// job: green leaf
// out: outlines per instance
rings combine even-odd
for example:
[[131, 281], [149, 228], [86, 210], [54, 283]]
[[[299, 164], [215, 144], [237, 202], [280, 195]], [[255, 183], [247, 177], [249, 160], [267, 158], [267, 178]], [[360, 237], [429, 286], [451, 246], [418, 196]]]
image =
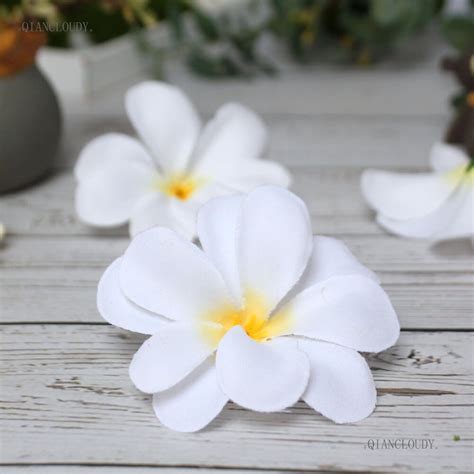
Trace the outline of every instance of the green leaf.
[[441, 25], [441, 30], [443, 35], [449, 44], [461, 52], [468, 52], [474, 48], [474, 19], [461, 16], [446, 18]]

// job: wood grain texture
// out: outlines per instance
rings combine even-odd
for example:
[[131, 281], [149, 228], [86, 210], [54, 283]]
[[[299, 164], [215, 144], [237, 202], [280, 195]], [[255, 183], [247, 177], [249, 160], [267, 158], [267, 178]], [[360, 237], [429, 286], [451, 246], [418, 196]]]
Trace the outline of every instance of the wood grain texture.
[[[369, 359], [378, 386], [379, 402], [374, 414], [362, 422], [351, 425], [336, 425], [299, 403], [293, 408], [277, 414], [256, 414], [229, 404], [217, 420], [202, 432], [190, 435], [175, 433], [161, 427], [153, 415], [149, 396], [138, 392], [129, 382], [127, 367], [131, 357], [143, 338], [111, 327], [18, 325], [2, 327], [2, 431], [3, 463], [73, 463], [178, 466], [261, 468], [279, 470], [372, 469], [377, 471], [424, 470], [451, 472], [469, 471], [471, 467], [473, 374], [471, 356], [472, 335], [464, 333], [404, 333], [395, 347]], [[370, 450], [366, 447], [368, 439], [429, 438], [434, 440], [434, 449], [421, 453], [417, 450]], [[454, 435], [460, 436], [460, 441], [453, 441]]]

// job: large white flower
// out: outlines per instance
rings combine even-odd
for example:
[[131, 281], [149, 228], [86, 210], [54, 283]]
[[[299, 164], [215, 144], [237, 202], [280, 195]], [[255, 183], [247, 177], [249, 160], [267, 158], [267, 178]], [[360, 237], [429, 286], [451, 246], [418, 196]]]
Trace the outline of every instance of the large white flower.
[[93, 226], [106, 227], [122, 225], [129, 221], [132, 235], [156, 225], [172, 228], [188, 238], [195, 237], [195, 219], [198, 208], [211, 197], [238, 192], [246, 192], [262, 184], [276, 184], [286, 187], [291, 181], [287, 171], [277, 163], [259, 159], [266, 142], [266, 129], [261, 119], [249, 109], [236, 103], [229, 103], [222, 106], [211, 121], [202, 129], [200, 118], [193, 106], [180, 90], [168, 84], [150, 81], [138, 84], [127, 91], [125, 103], [128, 116], [145, 146], [134, 138], [118, 133], [106, 134], [91, 141], [82, 151], [75, 168], [75, 174], [78, 185], [76, 193], [76, 210], [81, 220]]
[[363, 194], [368, 203], [377, 213], [377, 222], [388, 231], [401, 236], [417, 238], [428, 238], [438, 240], [467, 237], [474, 235], [474, 163], [458, 148], [447, 144], [439, 143], [432, 148], [430, 159], [433, 172], [425, 173], [408, 174], [371, 170], [367, 170], [362, 174], [361, 185]]
[[152, 335], [136, 353], [130, 366], [130, 377], [139, 390], [154, 394], [153, 405], [157, 416], [164, 425], [179, 431], [197, 431], [215, 418], [229, 399], [248, 409], [269, 412], [285, 409], [302, 398], [313, 408], [338, 423], [353, 422], [368, 416], [375, 407], [376, 391], [369, 367], [358, 351], [378, 352], [394, 344], [399, 334], [399, 324], [391, 303], [372, 272], [360, 264], [343, 243], [332, 238], [319, 236], [313, 238], [307, 209], [299, 198], [280, 187], [262, 186], [247, 195], [234, 195], [213, 199], [200, 209], [197, 226], [202, 249], [169, 230], [157, 227], [136, 236], [123, 256], [112, 263], [103, 275], [98, 288], [98, 307], [102, 316], [112, 324], [129, 330]]

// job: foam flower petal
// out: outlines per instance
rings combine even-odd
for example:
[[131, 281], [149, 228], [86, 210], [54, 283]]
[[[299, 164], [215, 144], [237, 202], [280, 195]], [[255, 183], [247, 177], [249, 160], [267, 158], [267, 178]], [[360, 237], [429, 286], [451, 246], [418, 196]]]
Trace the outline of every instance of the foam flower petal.
[[220, 413], [229, 399], [222, 391], [217, 382], [216, 371], [214, 357], [210, 356], [202, 364], [183, 380], [166, 391], [155, 393], [153, 397], [153, 405], [155, 413], [162, 424], [171, 429], [182, 432], [195, 432], [205, 427]]
[[148, 166], [139, 161], [128, 163], [118, 159], [113, 167], [96, 172], [94, 176], [79, 182], [75, 196], [76, 211], [80, 219], [89, 224], [99, 227], [105, 227], [121, 225], [129, 220], [135, 207], [151, 192], [151, 182], [153, 174]]
[[140, 306], [153, 312], [172, 319], [181, 320], [195, 320], [203, 317], [217, 305], [228, 303], [228, 293], [222, 277], [202, 251], [194, 245], [171, 230], [159, 227], [155, 227], [139, 234], [134, 238], [125, 253], [120, 271], [121, 288], [127, 297]]
[[166, 390], [182, 380], [204, 361], [215, 349], [205, 339], [201, 337], [199, 329], [194, 325], [178, 322], [174, 322], [164, 326], [154, 335], [145, 341], [134, 356], [129, 368], [130, 378], [137, 388], [146, 393], [153, 393]]
[[423, 216], [437, 209], [453, 192], [463, 176], [459, 173], [449, 178], [443, 174], [433, 173], [405, 174], [381, 171], [367, 170], [362, 175], [361, 184], [363, 193], [369, 205], [378, 212], [392, 219], [408, 219]]
[[97, 303], [99, 312], [106, 321], [118, 327], [131, 331], [149, 335], [154, 334], [162, 327], [170, 321], [167, 319], [143, 309], [132, 302], [124, 295], [120, 287], [119, 278], [119, 274], [122, 258], [118, 258], [109, 266], [102, 276], [98, 286]]
[[307, 266], [301, 278], [290, 293], [295, 296], [305, 289], [322, 282], [334, 276], [351, 275], [361, 275], [371, 279], [379, 283], [378, 277], [369, 269], [360, 263], [345, 244], [340, 240], [324, 236], [315, 236], [313, 239], [313, 250]]
[[182, 235], [190, 241], [195, 233], [181, 223], [173, 206], [173, 201], [168, 197], [160, 193], [154, 193], [141, 200], [133, 210], [130, 220], [130, 233], [132, 236], [156, 226], [166, 227], [173, 230]]
[[275, 307], [302, 275], [312, 250], [312, 244], [311, 225], [309, 215], [305, 205], [298, 197], [282, 188], [273, 186], [262, 186], [250, 193], [243, 202], [242, 207], [237, 245], [237, 250], [241, 279], [242, 290], [251, 289], [257, 289], [264, 299], [268, 313]]
[[265, 146], [267, 135], [266, 128], [260, 117], [243, 105], [235, 103], [229, 103], [224, 105], [217, 111], [215, 116], [205, 127], [197, 146], [194, 158], [196, 164], [195, 169], [197, 173], [205, 175], [213, 175], [213, 171], [225, 168], [228, 163], [247, 158], [255, 158], [261, 155]]
[[305, 402], [314, 409], [337, 423], [348, 423], [360, 421], [368, 416], [373, 412], [376, 402], [376, 390], [370, 370], [364, 358], [355, 351], [350, 349], [333, 344], [323, 342], [307, 340], [299, 340], [299, 348], [308, 355], [311, 371], [310, 380], [306, 390], [302, 397]]
[[381, 287], [372, 280], [361, 275], [348, 275], [328, 279], [305, 290], [293, 299], [282, 311], [292, 315], [293, 326], [287, 332], [329, 342], [365, 352], [379, 352], [393, 345], [398, 338], [400, 329], [395, 311], [388, 297]]
[[164, 171], [180, 171], [185, 169], [187, 165], [200, 132], [201, 124], [199, 117], [194, 107], [182, 91], [171, 85], [162, 82], [148, 81], [134, 86], [127, 92], [125, 102], [128, 115], [137, 132], [150, 150], [153, 157]]
[[309, 364], [306, 355], [298, 349], [296, 340], [280, 338], [264, 343], [259, 343], [249, 338], [241, 326], [236, 326], [227, 332], [218, 347], [216, 361], [218, 380], [222, 390], [232, 401], [246, 408], [257, 411], [268, 412], [281, 410], [296, 403], [306, 388], [309, 375]]
[[437, 209], [433, 212], [424, 216], [417, 218], [405, 220], [401, 220], [391, 219], [383, 215], [378, 215], [377, 220], [381, 226], [389, 231], [405, 237], [418, 238], [433, 238], [437, 240], [452, 238], [469, 236], [474, 234], [474, 213], [473, 209], [474, 197], [473, 189], [468, 185], [462, 185], [451, 198], [447, 200]]
[[433, 170], [439, 172], [448, 172], [460, 166], [466, 166], [469, 160], [464, 152], [459, 148], [455, 146], [444, 143], [436, 143], [432, 148], [430, 155], [430, 163]]
[[140, 168], [140, 164], [148, 169], [151, 177], [155, 168], [152, 160], [148, 152], [138, 140], [123, 134], [117, 133], [108, 133], [94, 139], [86, 145], [80, 154], [74, 169], [75, 178], [79, 181], [83, 181], [94, 177], [96, 173], [105, 171], [112, 172], [116, 164], [120, 163], [122, 169], [129, 164], [131, 171], [137, 166]]
[[197, 231], [200, 242], [204, 251], [222, 275], [234, 299], [240, 307], [242, 295], [239, 278], [236, 243], [237, 227], [244, 196], [236, 194], [208, 201], [200, 210], [198, 214], [197, 227]]

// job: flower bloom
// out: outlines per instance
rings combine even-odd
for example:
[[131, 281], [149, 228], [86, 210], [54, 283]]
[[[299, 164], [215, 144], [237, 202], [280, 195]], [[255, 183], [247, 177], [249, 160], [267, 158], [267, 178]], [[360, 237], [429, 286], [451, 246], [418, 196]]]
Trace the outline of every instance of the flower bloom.
[[362, 174], [361, 184], [363, 195], [370, 206], [376, 211], [378, 223], [388, 231], [405, 237], [424, 238], [439, 240], [467, 237], [474, 235], [474, 163], [458, 148], [448, 144], [438, 143], [433, 146], [430, 158], [433, 173], [406, 174], [372, 170], [367, 170]]
[[357, 351], [378, 352], [394, 344], [399, 334], [399, 324], [394, 309], [374, 274], [358, 262], [343, 243], [331, 238], [312, 235], [309, 215], [304, 203], [292, 193], [276, 186], [261, 186], [247, 195], [233, 195], [213, 199], [203, 206], [198, 215], [197, 229], [202, 249], [170, 230], [157, 227], [144, 232], [134, 238], [123, 256], [114, 261], [104, 273], [98, 287], [98, 307], [102, 316], [112, 324], [129, 330], [152, 335], [135, 354], [130, 366], [130, 377], [139, 390], [153, 395], [154, 410], [161, 423], [180, 432], [200, 430], [216, 417], [229, 399], [243, 407], [262, 412], [271, 412], [288, 408], [301, 398], [313, 408], [338, 423], [353, 422], [366, 418], [375, 408], [376, 392], [370, 370], [365, 360]]
[[78, 183], [76, 194], [76, 211], [81, 220], [93, 226], [108, 227], [122, 225], [129, 221], [131, 236], [157, 225], [171, 228], [190, 239], [196, 235], [195, 222], [198, 208], [210, 198], [236, 192], [246, 192], [262, 184], [275, 184], [287, 187], [291, 181], [288, 172], [277, 163], [259, 159], [266, 142], [266, 129], [261, 119], [249, 109], [236, 103], [225, 104], [217, 112], [215, 116], [204, 128], [194, 107], [180, 90], [166, 83], [149, 81], [134, 86], [126, 93], [125, 104], [128, 115], [144, 145], [136, 139], [123, 134], [111, 133], [100, 136], [90, 142], [81, 153], [75, 168], [75, 176]]

